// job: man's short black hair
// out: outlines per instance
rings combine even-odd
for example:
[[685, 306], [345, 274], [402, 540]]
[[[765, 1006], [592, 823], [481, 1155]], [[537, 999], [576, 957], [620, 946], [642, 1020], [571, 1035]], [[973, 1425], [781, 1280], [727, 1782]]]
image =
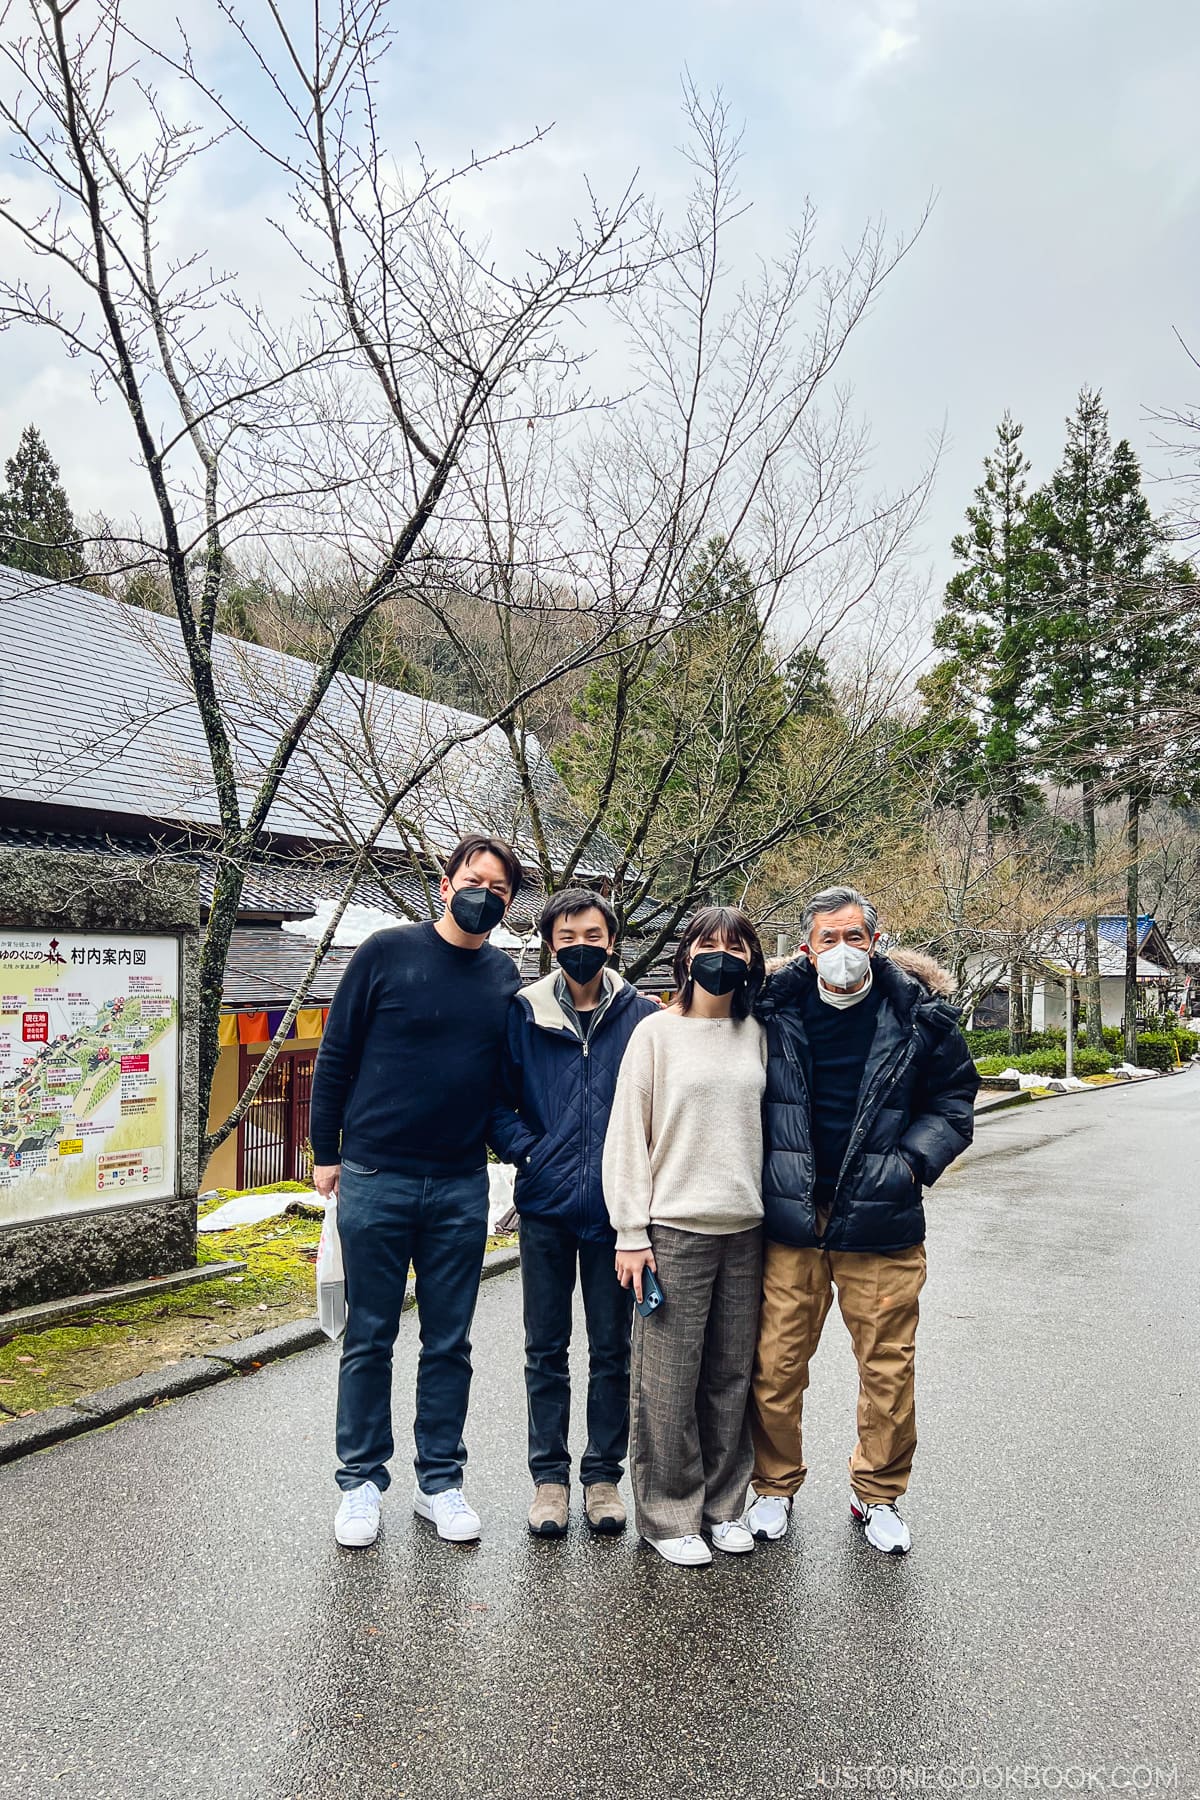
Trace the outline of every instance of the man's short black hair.
[[554, 923], [560, 918], [570, 917], [591, 909], [598, 910], [604, 919], [610, 939], [616, 938], [619, 928], [618, 917], [610, 903], [598, 893], [579, 886], [560, 891], [550, 898], [543, 910], [539, 922], [539, 932], [544, 942], [552, 947]]
[[444, 865], [444, 873], [452, 882], [456, 873], [478, 855], [486, 853], [496, 858], [504, 867], [508, 881], [510, 902], [515, 898], [523, 883], [523, 870], [516, 850], [505, 841], [483, 835], [474, 835], [462, 839], [449, 854]]

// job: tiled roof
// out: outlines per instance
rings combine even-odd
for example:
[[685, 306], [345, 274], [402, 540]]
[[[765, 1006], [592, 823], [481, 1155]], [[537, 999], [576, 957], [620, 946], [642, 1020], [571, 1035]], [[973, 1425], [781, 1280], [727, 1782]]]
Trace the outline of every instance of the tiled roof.
[[[345, 883], [336, 861], [280, 857], [258, 859], [246, 872], [239, 908], [240, 915], [264, 914], [274, 918], [302, 919], [311, 916], [319, 900], [340, 896]], [[211, 905], [219, 864], [211, 852], [183, 841], [165, 845], [151, 837], [132, 837], [123, 834], [42, 829], [27, 825], [16, 825], [0, 820], [0, 849], [48, 849], [135, 858], [161, 857], [192, 864], [198, 870], [201, 905], [206, 909]], [[426, 908], [425, 887], [410, 863], [364, 877], [356, 884], [355, 897], [361, 903], [398, 911], [397, 894], [422, 913]]]
[[[258, 1010], [287, 1008], [309, 964], [313, 947], [310, 942], [274, 927], [236, 927], [224, 970], [223, 1004], [226, 1008]], [[325, 956], [304, 1003], [313, 1006], [329, 1004], [354, 950], [333, 948]]]
[[[341, 899], [345, 881], [334, 863], [315, 863], [310, 859], [277, 857], [259, 860], [247, 872], [238, 914], [244, 921], [258, 913], [273, 919], [303, 920], [313, 915], [320, 900]], [[183, 841], [166, 848], [153, 838], [111, 833], [43, 829], [0, 821], [0, 856], [7, 849], [46, 849], [139, 858], [166, 855], [175, 860], [191, 862], [198, 868], [202, 906], [210, 905], [217, 866], [213, 856]], [[244, 968], [232, 987], [233, 951], [225, 985], [225, 1004], [246, 1007], [287, 1004], [291, 990], [281, 998], [264, 998], [253, 983], [269, 979], [279, 987], [294, 970], [302, 973], [308, 962], [287, 948], [279, 949], [280, 932], [250, 924], [237, 928], [234, 945], [252, 940], [260, 944], [254, 964]], [[401, 916], [400, 898], [419, 916], [427, 915], [427, 889], [413, 865], [396, 862], [357, 882], [354, 902]], [[533, 931], [546, 898], [537, 882], [526, 882], [508, 919], [518, 932]], [[671, 985], [672, 945], [667, 948], [640, 985], [658, 993]], [[344, 962], [343, 952], [335, 951], [328, 973], [321, 976], [329, 991], [312, 1004], [327, 1004]], [[536, 945], [523, 959], [520, 972], [529, 979], [538, 974]], [[304, 938], [290, 938], [291, 945], [306, 943]]]
[[[1139, 979], [1159, 979], [1172, 977], [1181, 958], [1159, 930], [1153, 915], [1140, 915], [1137, 922], [1137, 974]], [[1124, 915], [1099, 915], [1098, 920], [1098, 966], [1101, 977], [1124, 976], [1126, 953], [1126, 919]], [[1054, 965], [1081, 971], [1085, 966], [1085, 938], [1083, 921], [1076, 921], [1062, 926], [1046, 937], [1041, 951], [1046, 961]]]
[[[222, 1005], [231, 1011], [286, 1008], [308, 966], [313, 941], [269, 925], [242, 924], [235, 928], [224, 972]], [[341, 896], [342, 887], [334, 868], [320, 868], [306, 862], [279, 858], [256, 864], [248, 873], [241, 906], [242, 916], [259, 912], [278, 918], [304, 919], [312, 916], [317, 899]], [[0, 856], [7, 849], [51, 849], [128, 857], [147, 857], [165, 853], [153, 839], [74, 831], [47, 831], [0, 822]], [[358, 883], [355, 901], [396, 914], [396, 895], [401, 893], [418, 912], [424, 912], [425, 890], [413, 868], [397, 867]], [[306, 1000], [314, 1006], [329, 1005], [353, 948], [333, 947], [325, 956]], [[205, 906], [211, 899], [215, 862], [183, 844], [165, 852], [177, 860], [195, 862], [199, 869], [201, 896]], [[511, 918], [520, 931], [530, 929], [544, 902], [543, 890], [533, 885], [523, 888]], [[669, 948], [638, 985], [655, 994], [672, 986]], [[523, 979], [531, 980], [539, 974], [539, 946], [535, 940], [521, 955], [518, 966]]]
[[[57, 805], [209, 828], [219, 823], [206, 742], [188, 678], [179, 622], [70, 585], [50, 584], [0, 566], [0, 799]], [[472, 715], [349, 676], [337, 676], [321, 704], [270, 812], [269, 827], [275, 835], [333, 844], [370, 827], [379, 813], [373, 788], [396, 786], [413, 764], [448, 736], [477, 730], [483, 722]], [[454, 748], [404, 803], [404, 811], [440, 850], [471, 830], [503, 833], [533, 862], [533, 848], [511, 755], [498, 728]], [[213, 645], [217, 686], [234, 741], [243, 805], [247, 808], [283, 729], [310, 687], [313, 665], [274, 650], [218, 634]], [[530, 745], [537, 790], [548, 806], [551, 853], [566, 857], [579, 827], [579, 816], [548, 759], [535, 742]], [[611, 871], [617, 853], [608, 841], [597, 837], [581, 875], [595, 877]], [[398, 851], [408, 846], [403, 832], [389, 824], [380, 841], [383, 848]]]
[[[1085, 966], [1085, 940], [1082, 931], [1059, 931], [1044, 947], [1043, 958], [1049, 965], [1081, 972]], [[1102, 934], [1098, 948], [1098, 971], [1101, 977], [1124, 977], [1126, 952], [1124, 942], [1118, 943]], [[1137, 959], [1137, 975], [1139, 979], [1170, 979], [1176, 972], [1172, 969], [1140, 955]]]
[[[1098, 935], [1101, 942], [1119, 946], [1123, 955], [1126, 941], [1127, 922], [1125, 915], [1100, 915], [1097, 921]], [[1137, 922], [1137, 943], [1140, 950], [1145, 944], [1146, 940], [1153, 930], [1155, 923], [1153, 915], [1140, 915]]]
[[[313, 948], [313, 941], [275, 927], [239, 926], [234, 932], [224, 972], [222, 1003], [226, 1010], [286, 1009], [308, 967]], [[326, 1006], [331, 1002], [345, 968], [354, 953], [354, 947], [333, 947], [326, 953], [306, 997], [305, 1005]], [[537, 943], [513, 954], [523, 980], [534, 979], [539, 972]]]
[[[311, 941], [273, 926], [239, 926], [234, 932], [224, 974], [222, 1004], [228, 1011], [253, 1011], [286, 1008], [307, 969], [313, 946]], [[305, 1006], [328, 1006], [354, 950], [350, 947], [334, 947], [325, 956], [305, 1000]], [[670, 969], [659, 963], [637, 983], [642, 991], [655, 995], [669, 991], [673, 985]], [[537, 941], [518, 954], [513, 952], [522, 979], [527, 982], [540, 975]]]

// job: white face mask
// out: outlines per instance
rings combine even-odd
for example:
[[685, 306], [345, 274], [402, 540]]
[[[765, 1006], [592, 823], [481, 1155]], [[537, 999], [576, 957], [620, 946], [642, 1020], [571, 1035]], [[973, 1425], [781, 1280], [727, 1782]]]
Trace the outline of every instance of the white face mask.
[[[835, 945], [819, 953], [816, 959], [816, 968], [821, 982], [827, 987], [844, 989], [856, 987], [870, 972], [870, 959], [868, 951], [843, 943]], [[844, 996], [845, 1000], [857, 1000], [863, 996], [857, 994]]]

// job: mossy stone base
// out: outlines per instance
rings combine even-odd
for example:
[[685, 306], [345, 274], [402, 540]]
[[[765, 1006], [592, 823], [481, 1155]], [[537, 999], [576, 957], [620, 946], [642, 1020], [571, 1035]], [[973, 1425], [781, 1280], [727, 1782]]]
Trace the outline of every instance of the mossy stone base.
[[180, 1198], [129, 1208], [62, 1217], [7, 1229], [0, 1237], [0, 1312], [94, 1291], [190, 1267], [196, 1264], [196, 1200]]

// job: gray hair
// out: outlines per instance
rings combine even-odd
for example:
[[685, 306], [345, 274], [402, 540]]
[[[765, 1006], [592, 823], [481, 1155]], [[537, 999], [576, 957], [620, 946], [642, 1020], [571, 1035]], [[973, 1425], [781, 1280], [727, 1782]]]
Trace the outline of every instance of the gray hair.
[[873, 940], [877, 932], [878, 920], [877, 909], [865, 896], [850, 886], [835, 886], [821, 891], [811, 897], [805, 906], [802, 918], [803, 941], [809, 944], [815, 918], [820, 914], [832, 913], [852, 906], [861, 910], [868, 934]]

